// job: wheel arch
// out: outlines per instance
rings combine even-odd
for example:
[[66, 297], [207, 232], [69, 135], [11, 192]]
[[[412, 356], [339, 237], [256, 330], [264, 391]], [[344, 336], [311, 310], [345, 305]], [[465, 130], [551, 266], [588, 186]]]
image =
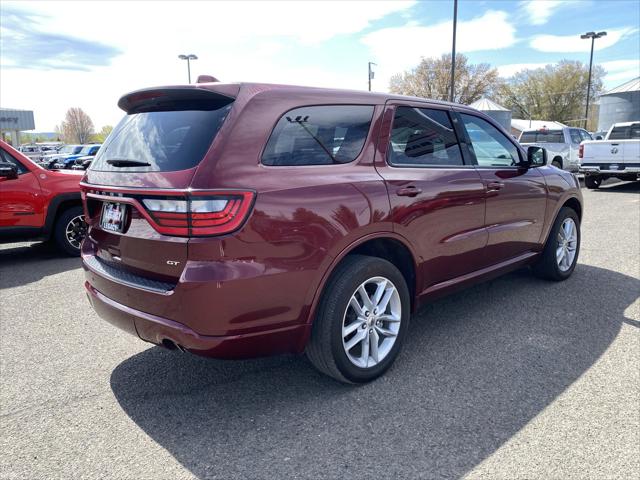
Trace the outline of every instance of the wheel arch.
[[44, 228], [45, 234], [49, 239], [53, 233], [55, 224], [61, 213], [67, 209], [76, 206], [82, 206], [81, 196], [79, 192], [74, 192], [70, 193], [66, 193], [57, 195], [53, 198], [51, 200], [47, 209], [46, 218]]
[[399, 269], [407, 281], [410, 292], [412, 312], [417, 306], [416, 294], [420, 280], [420, 274], [417, 261], [418, 257], [410, 244], [404, 237], [392, 232], [381, 232], [367, 235], [353, 242], [336, 255], [324, 273], [316, 289], [310, 305], [306, 323], [307, 327], [298, 349], [301, 353], [308, 342], [315, 314], [325, 286], [338, 265], [348, 256], [356, 254], [367, 255], [387, 259]]
[[547, 241], [550, 233], [559, 213], [563, 207], [568, 207], [572, 209], [577, 213], [579, 221], [582, 222], [583, 207], [581, 201], [575, 196], [572, 195], [567, 197], [562, 200], [557, 202], [557, 207], [553, 214], [552, 221], [550, 221], [545, 230], [542, 244], [543, 248]]

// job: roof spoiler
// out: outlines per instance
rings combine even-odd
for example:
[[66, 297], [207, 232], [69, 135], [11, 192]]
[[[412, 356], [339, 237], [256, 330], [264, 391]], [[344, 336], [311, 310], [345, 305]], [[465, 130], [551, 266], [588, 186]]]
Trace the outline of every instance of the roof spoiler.
[[180, 110], [193, 109], [200, 110], [217, 109], [234, 101], [235, 97], [230, 95], [217, 92], [207, 89], [188, 86], [178, 87], [161, 87], [138, 90], [127, 94], [121, 97], [118, 102], [118, 106], [128, 114], [152, 111]]

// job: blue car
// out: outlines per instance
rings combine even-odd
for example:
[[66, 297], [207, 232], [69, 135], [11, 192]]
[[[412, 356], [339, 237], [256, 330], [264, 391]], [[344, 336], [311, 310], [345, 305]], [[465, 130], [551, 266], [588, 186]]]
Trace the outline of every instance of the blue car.
[[83, 157], [94, 157], [97, 153], [101, 146], [101, 144], [91, 144], [89, 145], [83, 145], [81, 149], [73, 154], [60, 157], [56, 159], [56, 168], [71, 168], [75, 163], [76, 159]]

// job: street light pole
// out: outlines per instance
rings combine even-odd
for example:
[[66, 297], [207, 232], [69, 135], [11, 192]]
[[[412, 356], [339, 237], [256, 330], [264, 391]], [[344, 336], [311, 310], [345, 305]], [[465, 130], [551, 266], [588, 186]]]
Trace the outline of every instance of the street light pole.
[[368, 91], [371, 91], [371, 80], [374, 78], [375, 72], [372, 71], [371, 67], [372, 65], [376, 65], [377, 67], [377, 64], [373, 62], [368, 62]]
[[457, 18], [457, 0], [454, 0], [453, 28], [452, 54], [451, 65], [451, 73], [450, 96], [450, 102], [454, 102], [454, 96], [455, 74], [455, 67], [456, 45], [456, 40]]
[[178, 56], [179, 59], [188, 61], [187, 62], [188, 72], [188, 81], [190, 85], [191, 83], [190, 68], [190, 61], [193, 60], [197, 60], [198, 58], [195, 54], [190, 54], [186, 55], [182, 54]]
[[596, 33], [594, 32], [588, 32], [585, 34], [581, 35], [580, 39], [591, 39], [591, 44], [590, 57], [588, 79], [588, 83], [586, 103], [585, 116], [584, 127], [586, 131], [587, 126], [589, 115], [589, 110], [590, 92], [592, 71], [592, 67], [594, 46], [595, 39], [600, 38], [607, 35], [606, 31]]

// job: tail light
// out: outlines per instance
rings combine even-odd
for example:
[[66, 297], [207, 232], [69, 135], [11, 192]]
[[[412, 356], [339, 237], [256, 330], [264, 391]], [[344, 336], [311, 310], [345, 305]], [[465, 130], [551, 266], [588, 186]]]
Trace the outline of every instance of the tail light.
[[230, 233], [238, 228], [248, 216], [253, 203], [254, 193], [247, 191], [234, 191], [226, 192], [213, 191], [209, 192], [197, 192], [184, 197], [146, 197], [142, 199], [143, 206], [153, 220], [152, 224], [157, 231], [164, 234], [180, 236], [210, 236]]
[[582, 159], [583, 158], [584, 150], [584, 145], [581, 144], [579, 147], [578, 154], [578, 158]]
[[151, 194], [140, 189], [130, 189], [115, 187], [98, 187], [81, 182], [80, 186], [85, 210], [85, 217], [90, 225], [98, 224], [104, 202], [115, 202], [129, 205], [141, 214], [155, 230], [164, 235], [181, 236], [213, 236], [231, 233], [240, 227], [249, 215], [256, 195], [253, 191], [235, 190], [156, 190]]

